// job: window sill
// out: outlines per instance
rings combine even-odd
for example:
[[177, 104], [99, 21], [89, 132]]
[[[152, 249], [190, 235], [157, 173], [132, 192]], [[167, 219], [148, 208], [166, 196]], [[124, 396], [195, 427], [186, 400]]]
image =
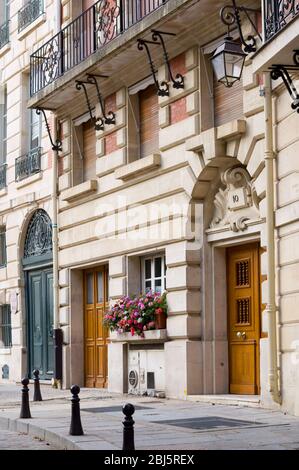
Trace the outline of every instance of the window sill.
[[95, 180], [89, 180], [87, 181], [82, 183], [65, 191], [62, 198], [63, 201], [71, 202], [76, 199], [87, 196], [88, 195], [96, 191], [97, 189], [97, 181]]
[[4, 45], [3, 46], [0, 50], [0, 57], [1, 57], [5, 54], [10, 50], [11, 46], [10, 42], [9, 42]]
[[11, 347], [7, 347], [9, 348], [0, 348], [0, 355], [11, 355]]
[[7, 186], [1, 189], [0, 190], [0, 197], [5, 196], [7, 193]]
[[24, 187], [37, 181], [42, 178], [42, 173], [41, 171], [28, 177], [18, 182], [16, 182], [16, 188], [19, 189]]
[[25, 37], [41, 24], [45, 22], [46, 22], [46, 15], [47, 14], [43, 13], [31, 23], [27, 26], [20, 32], [17, 35], [17, 39], [20, 40], [24, 39]]
[[154, 154], [135, 161], [117, 169], [114, 174], [116, 179], [120, 179], [124, 181], [131, 179], [144, 174], [152, 170], [159, 168], [161, 165], [161, 158], [160, 154]]
[[132, 337], [131, 333], [122, 333], [118, 334], [116, 331], [110, 332], [110, 338], [109, 338], [112, 343], [115, 342], [138, 343], [163, 343], [167, 341], [167, 329], [162, 329], [160, 330], [150, 330], [144, 332], [145, 336], [144, 339], [136, 335]]

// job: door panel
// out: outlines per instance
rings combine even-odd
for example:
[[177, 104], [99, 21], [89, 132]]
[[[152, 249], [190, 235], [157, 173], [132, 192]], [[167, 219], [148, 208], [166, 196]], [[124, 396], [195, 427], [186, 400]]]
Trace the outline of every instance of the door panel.
[[260, 302], [259, 247], [257, 243], [243, 246], [227, 249], [228, 298], [228, 327], [229, 347], [230, 393], [243, 394], [258, 394], [260, 385], [259, 376], [259, 369], [260, 355], [259, 351], [260, 329]]
[[93, 270], [86, 271], [84, 277], [84, 292], [85, 304], [84, 308], [85, 364], [85, 386], [92, 387], [102, 388], [107, 386], [108, 365], [107, 356], [107, 341], [108, 331], [103, 325], [103, 317], [108, 305], [107, 299], [108, 295], [107, 289], [108, 283], [108, 268], [104, 266]]
[[54, 365], [53, 325], [53, 276], [52, 269], [29, 271], [27, 277], [28, 286], [27, 291], [28, 321], [28, 338], [29, 360], [29, 377], [34, 369], [39, 369], [41, 379], [51, 379], [53, 375]]

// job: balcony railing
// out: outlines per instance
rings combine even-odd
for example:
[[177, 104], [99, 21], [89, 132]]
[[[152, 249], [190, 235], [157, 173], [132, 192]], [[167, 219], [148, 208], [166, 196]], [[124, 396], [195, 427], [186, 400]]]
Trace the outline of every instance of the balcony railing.
[[267, 41], [273, 37], [277, 33], [282, 29], [297, 15], [299, 15], [299, 0], [264, 0], [264, 21], [265, 41]]
[[18, 12], [18, 32], [21, 32], [23, 30], [42, 14], [44, 13], [44, 0], [31, 0], [23, 6]]
[[0, 49], [9, 42], [9, 21], [7, 21], [1, 25], [0, 26]]
[[6, 172], [7, 164], [1, 164], [0, 167], [0, 190], [6, 187]]
[[41, 148], [39, 147], [32, 150], [27, 154], [23, 156], [19, 157], [15, 160], [15, 180], [20, 181], [32, 175], [41, 171]]
[[31, 55], [30, 62], [30, 92], [32, 96], [36, 93], [71, 69], [135, 24], [167, 2], [169, 0], [99, 0], [91, 7], [84, 12], [77, 18], [58, 33]]

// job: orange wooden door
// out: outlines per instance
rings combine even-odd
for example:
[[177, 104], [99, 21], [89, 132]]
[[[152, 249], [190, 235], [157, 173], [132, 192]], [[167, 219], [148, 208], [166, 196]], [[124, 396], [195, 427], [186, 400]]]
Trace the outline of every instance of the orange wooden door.
[[108, 268], [105, 266], [94, 269], [85, 271], [84, 276], [84, 333], [85, 343], [84, 347], [85, 351], [85, 386], [90, 387], [103, 388], [107, 386], [108, 367], [107, 346], [107, 340], [108, 332], [107, 328], [103, 326], [103, 317], [108, 305]]
[[260, 387], [259, 372], [260, 353], [259, 349], [260, 331], [260, 290], [259, 257], [259, 248], [258, 244], [251, 244], [227, 249], [227, 255], [228, 293], [228, 328], [229, 352], [230, 394], [259, 394]]

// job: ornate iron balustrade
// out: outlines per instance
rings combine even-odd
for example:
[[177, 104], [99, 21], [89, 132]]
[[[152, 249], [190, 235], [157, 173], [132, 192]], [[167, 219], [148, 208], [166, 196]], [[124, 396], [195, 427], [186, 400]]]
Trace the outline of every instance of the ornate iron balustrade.
[[36, 19], [41, 15], [44, 13], [44, 0], [31, 0], [23, 6], [18, 12], [18, 32], [22, 31], [24, 29]]
[[0, 26], [0, 49], [9, 42], [9, 21], [7, 21], [1, 25]]
[[0, 190], [6, 187], [6, 174], [7, 164], [1, 164], [0, 167]]
[[27, 154], [23, 156], [19, 157], [15, 160], [15, 180], [20, 181], [32, 175], [41, 171], [41, 148], [39, 147], [32, 150]]
[[295, 16], [299, 14], [299, 0], [264, 0], [264, 21], [265, 41], [267, 41], [273, 37], [277, 33], [287, 25]]
[[169, 0], [99, 0], [91, 7], [84, 12], [31, 55], [30, 60], [30, 92], [32, 96], [81, 62], [122, 33], [167, 2]]

